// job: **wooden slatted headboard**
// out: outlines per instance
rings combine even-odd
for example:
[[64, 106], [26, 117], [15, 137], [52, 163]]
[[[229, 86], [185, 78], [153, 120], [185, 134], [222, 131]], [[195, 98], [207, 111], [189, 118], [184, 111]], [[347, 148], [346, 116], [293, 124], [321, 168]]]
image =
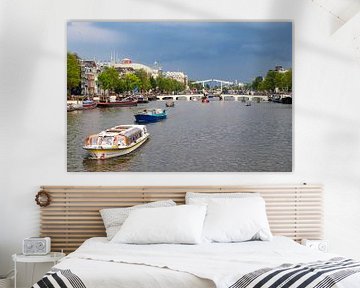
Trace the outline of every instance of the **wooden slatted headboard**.
[[322, 187], [318, 185], [280, 185], [276, 186], [225, 186], [221, 187], [209, 186], [126, 186], [44, 186], [40, 188], [51, 195], [51, 204], [41, 209], [41, 236], [48, 236], [52, 238], [52, 250], [57, 251], [72, 252], [85, 240], [91, 237], [105, 236], [105, 229], [98, 209], [114, 207], [126, 207], [138, 204], [167, 199], [172, 199], [179, 204], [184, 204], [185, 192], [206, 192], [210, 193], [227, 192], [259, 192], [266, 201], [267, 211], [271, 229], [274, 235], [282, 235], [290, 237], [296, 241], [303, 239], [321, 239], [323, 218], [322, 203]]

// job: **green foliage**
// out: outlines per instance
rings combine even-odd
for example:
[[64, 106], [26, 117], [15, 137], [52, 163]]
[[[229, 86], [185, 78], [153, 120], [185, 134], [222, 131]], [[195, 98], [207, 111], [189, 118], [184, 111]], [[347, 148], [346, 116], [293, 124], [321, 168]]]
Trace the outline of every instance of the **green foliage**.
[[116, 84], [115, 89], [114, 88], [115, 93], [120, 94], [125, 92], [126, 90], [126, 84], [124, 79], [123, 78], [119, 78]]
[[149, 75], [144, 69], [140, 69], [135, 72], [135, 74], [139, 79], [141, 83], [140, 84], [139, 89], [142, 91], [147, 91], [151, 89], [152, 87], [151, 82], [150, 84], [150, 79]]
[[189, 87], [192, 91], [192, 89], [201, 90], [203, 89], [203, 87], [201, 83], [194, 83], [191, 81], [189, 81]]
[[118, 87], [119, 78], [119, 74], [115, 68], [111, 67], [106, 67], [103, 72], [101, 72], [98, 76], [98, 82], [101, 89], [109, 91], [115, 91], [116, 87]]
[[162, 77], [163, 76], [159, 76], [156, 80], [158, 89], [163, 93], [169, 93], [182, 91], [185, 89], [185, 85], [174, 79]]
[[255, 79], [251, 84], [251, 88], [256, 91], [266, 91], [273, 92], [277, 89], [276, 88], [280, 90], [281, 91], [287, 92], [292, 91], [292, 71], [290, 68], [290, 70], [284, 73], [276, 72], [278, 71], [269, 70], [265, 78], [263, 80], [261, 76], [260, 76]]
[[130, 73], [128, 74], [124, 74], [126, 75], [122, 77], [123, 82], [124, 80], [125, 87], [125, 91], [132, 91], [136, 88], [135, 87], [141, 88], [142, 83], [139, 77], [134, 74]]
[[252, 81], [251, 88], [256, 91], [261, 90], [260, 87], [261, 82], [263, 81], [263, 77], [259, 76], [258, 77], [257, 76], [253, 82]]
[[284, 74], [284, 90], [287, 91], [292, 91], [292, 69], [288, 69], [290, 70], [288, 71]]
[[80, 85], [80, 81], [81, 71], [78, 59], [78, 56], [74, 53], [67, 52], [67, 87], [68, 95], [72, 94], [71, 93], [71, 90], [79, 86]]
[[120, 76], [116, 69], [112, 67], [111, 68], [107, 67], [103, 72], [99, 74], [98, 79], [98, 83], [101, 89], [109, 91], [113, 91], [118, 94], [126, 92], [132, 92], [136, 87], [143, 92], [158, 88], [161, 92], [168, 93], [177, 92], [181, 91], [185, 89], [185, 85], [181, 83], [176, 80], [169, 78], [159, 77], [156, 79], [151, 76], [144, 70], [139, 70], [134, 73], [129, 73]]
[[275, 91], [276, 85], [276, 74], [278, 74], [279, 73], [272, 70], [269, 70], [267, 74], [263, 82], [264, 82], [262, 87], [264, 91], [265, 90], [270, 91]]
[[151, 89], [155, 90], [157, 88], [157, 84], [156, 79], [152, 76], [151, 75], [150, 80]]

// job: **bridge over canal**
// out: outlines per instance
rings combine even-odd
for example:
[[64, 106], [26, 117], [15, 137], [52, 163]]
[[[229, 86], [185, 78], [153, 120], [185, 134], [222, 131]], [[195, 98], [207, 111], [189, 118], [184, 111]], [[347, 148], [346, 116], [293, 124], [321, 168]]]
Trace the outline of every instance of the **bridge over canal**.
[[[259, 102], [264, 101], [268, 101], [268, 96], [264, 95], [248, 95], [228, 94], [222, 94], [221, 97], [221, 101], [244, 101], [242, 102], [250, 101]], [[204, 94], [192, 94], [188, 95], [183, 94], [185, 95], [165, 95], [157, 96], [158, 101], [159, 100], [174, 100], [174, 101], [178, 100], [193, 101], [200, 100], [203, 95]]]

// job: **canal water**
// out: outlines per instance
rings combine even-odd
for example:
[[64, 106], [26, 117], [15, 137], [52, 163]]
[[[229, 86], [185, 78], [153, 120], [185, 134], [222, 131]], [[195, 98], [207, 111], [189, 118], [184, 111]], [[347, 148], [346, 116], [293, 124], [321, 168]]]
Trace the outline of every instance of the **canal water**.
[[292, 106], [283, 104], [267, 102], [255, 103], [245, 107], [245, 103], [234, 101], [213, 101], [206, 103], [191, 101], [175, 101], [175, 107], [167, 108], [168, 118], [160, 122], [147, 124], [147, 128], [150, 134], [150, 139], [138, 149], [130, 154], [121, 157], [103, 160], [97, 160], [89, 159], [87, 153], [82, 147], [84, 139], [89, 135], [120, 124], [133, 124], [135, 119], [133, 115], [135, 111], [150, 107], [165, 108], [165, 101], [157, 101], [146, 104], [140, 104], [136, 107], [110, 108], [98, 108], [90, 110], [67, 112], [67, 168], [69, 172], [80, 172], [84, 171], [95, 172], [119, 171], [168, 172], [259, 172], [292, 171]]

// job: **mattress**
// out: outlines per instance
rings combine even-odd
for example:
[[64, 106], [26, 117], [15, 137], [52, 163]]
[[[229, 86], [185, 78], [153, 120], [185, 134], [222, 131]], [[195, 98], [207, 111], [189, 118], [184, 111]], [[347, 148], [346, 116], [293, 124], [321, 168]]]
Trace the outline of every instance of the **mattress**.
[[[76, 287], [119, 287], [123, 288], [134, 287], [140, 288], [187, 287], [201, 288], [206, 287], [210, 288], [215, 287], [221, 288], [238, 287], [282, 287], [280, 286], [246, 286], [237, 285], [241, 279], [247, 279], [257, 271], [272, 273], [272, 269], [280, 266], [287, 274], [279, 274], [278, 279], [272, 279], [273, 283], [289, 273], [292, 264], [309, 263], [318, 267], [320, 263], [334, 266], [330, 259], [339, 259], [337, 255], [316, 251], [301, 245], [285, 237], [274, 237], [273, 241], [251, 241], [239, 243], [206, 243], [198, 245], [183, 245], [169, 244], [147, 245], [113, 244], [109, 242], [104, 238], [92, 238], [86, 241], [74, 252], [70, 254], [54, 267], [55, 271], [71, 271], [84, 285]], [[355, 288], [360, 287], [360, 272], [355, 269], [360, 269], [360, 264], [347, 259], [348, 263], [352, 263], [347, 270], [351, 272], [345, 278], [343, 273], [340, 280], [322, 287], [344, 287]], [[293, 266], [295, 270], [308, 271], [308, 267]], [[316, 287], [312, 284], [308, 286], [294, 286], [297, 287]]]

